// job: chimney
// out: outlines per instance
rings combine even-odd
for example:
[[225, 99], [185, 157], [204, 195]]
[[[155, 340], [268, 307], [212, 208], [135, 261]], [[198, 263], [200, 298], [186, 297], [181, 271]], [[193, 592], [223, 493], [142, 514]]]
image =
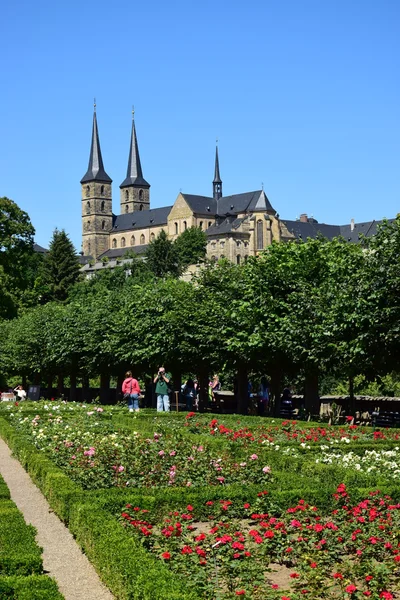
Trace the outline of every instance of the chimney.
[[355, 222], [353, 217], [351, 220], [350, 226], [351, 232], [354, 231], [355, 226]]
[[300, 216], [300, 222], [308, 222], [308, 218], [306, 213], [302, 213]]

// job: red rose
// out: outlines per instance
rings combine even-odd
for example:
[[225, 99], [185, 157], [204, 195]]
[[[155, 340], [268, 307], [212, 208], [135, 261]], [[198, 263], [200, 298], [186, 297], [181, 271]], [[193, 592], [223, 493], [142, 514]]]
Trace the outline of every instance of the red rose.
[[163, 552], [165, 553], [161, 553], [163, 554], [161, 555], [163, 559], [168, 560], [171, 558], [171, 554], [168, 552]]
[[245, 595], [246, 591], [245, 593], [245, 590], [241, 589], [243, 590], [237, 590], [236, 593], [237, 596]]
[[351, 594], [356, 591], [357, 591], [357, 587], [355, 585], [351, 584], [345, 588], [345, 591], [350, 594]]

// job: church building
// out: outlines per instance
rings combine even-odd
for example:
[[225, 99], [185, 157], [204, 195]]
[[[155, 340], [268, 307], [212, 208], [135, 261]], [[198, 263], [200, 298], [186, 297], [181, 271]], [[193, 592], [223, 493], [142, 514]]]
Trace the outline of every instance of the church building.
[[142, 255], [149, 244], [163, 229], [172, 241], [186, 229], [195, 226], [204, 230], [207, 237], [207, 258], [217, 260], [224, 257], [237, 264], [257, 254], [274, 241], [314, 238], [320, 233], [329, 239], [341, 235], [350, 241], [357, 242], [359, 233], [369, 236], [376, 232], [377, 221], [357, 224], [353, 222], [345, 226], [322, 224], [304, 214], [294, 221], [280, 219], [263, 189], [228, 196], [224, 196], [219, 164], [218, 147], [216, 149], [214, 178], [212, 182], [212, 195], [206, 196], [180, 193], [172, 205], [159, 208], [151, 208], [150, 197], [150, 183], [144, 178], [140, 158], [134, 118], [132, 114], [132, 128], [126, 176], [120, 185], [120, 200], [119, 215], [114, 215], [112, 207], [112, 180], [106, 172], [103, 163], [95, 108], [94, 113], [91, 145], [88, 170], [81, 180], [82, 202], [82, 262], [86, 264], [84, 268], [88, 275], [94, 268], [89, 264], [97, 261], [101, 264], [122, 260], [127, 251]]

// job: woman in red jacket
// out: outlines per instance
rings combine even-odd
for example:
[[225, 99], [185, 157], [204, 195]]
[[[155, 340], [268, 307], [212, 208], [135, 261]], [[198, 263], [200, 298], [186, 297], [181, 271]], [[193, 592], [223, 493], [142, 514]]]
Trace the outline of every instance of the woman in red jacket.
[[128, 407], [130, 412], [139, 411], [139, 401], [140, 389], [138, 381], [132, 377], [132, 373], [133, 372], [129, 371], [125, 373], [125, 378], [122, 385], [122, 391], [124, 395], [124, 399], [128, 399]]

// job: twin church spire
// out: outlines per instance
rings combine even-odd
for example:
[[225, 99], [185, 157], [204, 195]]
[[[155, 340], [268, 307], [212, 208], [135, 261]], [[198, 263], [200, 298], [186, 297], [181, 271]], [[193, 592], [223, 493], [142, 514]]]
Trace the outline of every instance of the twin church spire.
[[[120, 200], [122, 213], [134, 212], [136, 210], [144, 210], [150, 208], [150, 193], [149, 195], [150, 184], [144, 179], [141, 165], [136, 132], [134, 116], [134, 112], [132, 109], [132, 124], [130, 146], [128, 161], [127, 174], [120, 186], [121, 193]], [[110, 184], [113, 182], [106, 172], [104, 168], [100, 145], [96, 113], [96, 104], [94, 104], [94, 109], [92, 135], [91, 147], [87, 172], [81, 180], [81, 184], [86, 184], [90, 182], [106, 183]], [[219, 167], [218, 145], [217, 144], [215, 159], [215, 171], [213, 183], [213, 198], [218, 201], [222, 196], [222, 182]]]

